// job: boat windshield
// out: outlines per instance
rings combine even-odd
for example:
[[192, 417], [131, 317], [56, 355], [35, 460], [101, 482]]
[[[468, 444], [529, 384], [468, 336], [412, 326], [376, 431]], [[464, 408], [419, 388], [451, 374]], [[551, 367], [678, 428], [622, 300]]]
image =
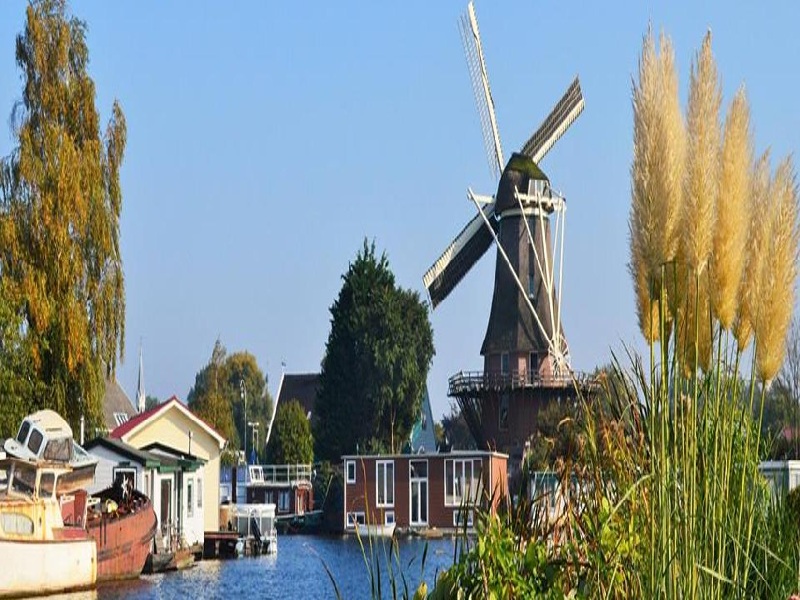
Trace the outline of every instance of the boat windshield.
[[35, 488], [36, 470], [34, 467], [17, 463], [14, 467], [11, 479], [11, 490], [20, 493], [28, 495], [32, 494]]
[[48, 441], [44, 451], [43, 458], [46, 460], [64, 462], [69, 462], [72, 457], [72, 452], [73, 442], [72, 438], [62, 438], [58, 439], [52, 439]]
[[24, 420], [21, 426], [16, 439], [19, 443], [24, 445], [30, 428], [30, 421]]

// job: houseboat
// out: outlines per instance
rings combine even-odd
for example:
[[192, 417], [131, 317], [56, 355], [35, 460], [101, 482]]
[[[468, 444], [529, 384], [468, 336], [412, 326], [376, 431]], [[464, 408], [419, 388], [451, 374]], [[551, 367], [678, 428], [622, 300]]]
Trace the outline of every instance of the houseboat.
[[350, 455], [343, 457], [344, 476], [343, 528], [346, 532], [371, 533], [385, 533], [396, 528], [405, 532], [425, 532], [431, 529], [454, 531], [461, 528], [473, 526], [475, 507], [495, 510], [508, 493], [507, 468], [508, 455], [487, 451], [452, 451], [414, 454]]
[[12, 457], [0, 458], [0, 560], [4, 574], [0, 579], [0, 596], [20, 596], [73, 591], [94, 587], [97, 579], [97, 552], [95, 540], [83, 528], [64, 526], [60, 504], [56, 494], [61, 478], [68, 479], [71, 473], [69, 466], [43, 462], [35, 463]]
[[142, 572], [151, 549], [156, 530], [156, 517], [149, 498], [123, 483], [118, 484], [89, 496], [84, 489], [58, 498], [65, 527], [84, 527], [96, 544], [97, 552], [97, 582], [139, 577]]
[[223, 504], [276, 505], [276, 528], [282, 533], [310, 532], [322, 523], [322, 510], [314, 510], [313, 471], [311, 464], [284, 464], [282, 465], [243, 465], [224, 469], [221, 475], [220, 496]]

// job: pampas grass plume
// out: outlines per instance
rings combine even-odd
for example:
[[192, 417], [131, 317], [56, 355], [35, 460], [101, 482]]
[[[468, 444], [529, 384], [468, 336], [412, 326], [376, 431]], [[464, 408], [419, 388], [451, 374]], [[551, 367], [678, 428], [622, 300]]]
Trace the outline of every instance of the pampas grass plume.
[[795, 173], [791, 157], [787, 157], [777, 168], [770, 188], [770, 199], [768, 211], [764, 218], [771, 221], [769, 236], [764, 246], [766, 260], [761, 264], [761, 279], [758, 312], [754, 322], [754, 333], [756, 340], [756, 365], [759, 378], [764, 382], [770, 382], [778, 372], [784, 359], [787, 333], [791, 319], [794, 302], [794, 289], [797, 272], [798, 244], [800, 237], [798, 226], [797, 186]]
[[[760, 291], [762, 264], [767, 260], [765, 254], [772, 221], [768, 217], [770, 177], [769, 170], [769, 151], [766, 151], [759, 159], [754, 167], [751, 183], [751, 209], [748, 233], [746, 267], [740, 282], [738, 311], [734, 324], [734, 333], [739, 350], [742, 351], [748, 346], [751, 339], [755, 320], [762, 295]], [[754, 209], [761, 206], [760, 210]]]
[[640, 327], [645, 338], [650, 342], [658, 339], [658, 322], [662, 266], [675, 258], [682, 191], [680, 183], [684, 148], [684, 130], [678, 97], [678, 82], [671, 41], [664, 34], [660, 38], [660, 52], [657, 56], [652, 30], [644, 37], [639, 66], [639, 80], [633, 84], [634, 138], [634, 156], [631, 169], [632, 191], [632, 204], [629, 222], [631, 257], [629, 268], [634, 283]]
[[687, 154], [682, 223], [685, 257], [690, 270], [700, 274], [705, 270], [712, 247], [718, 184], [720, 135], [719, 112], [721, 97], [716, 66], [711, 48], [711, 33], [708, 32], [692, 67], [687, 113]]
[[753, 165], [753, 148], [749, 106], [743, 86], [737, 93], [730, 106], [725, 125], [720, 168], [720, 177], [713, 245], [711, 276], [711, 293], [714, 313], [717, 317], [723, 329], [730, 330], [736, 316], [740, 285], [746, 257], [748, 227], [751, 211], [751, 177]]

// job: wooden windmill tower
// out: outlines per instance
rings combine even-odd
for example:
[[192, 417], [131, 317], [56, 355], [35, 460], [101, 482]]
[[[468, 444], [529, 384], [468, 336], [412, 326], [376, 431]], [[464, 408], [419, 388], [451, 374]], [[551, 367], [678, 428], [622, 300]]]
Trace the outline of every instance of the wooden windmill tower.
[[468, 189], [468, 197], [475, 205], [478, 213], [456, 237], [422, 278], [434, 308], [443, 301], [494, 242], [497, 248], [494, 288], [491, 312], [481, 353], [484, 358], [484, 371], [475, 373], [461, 372], [450, 378], [448, 395], [456, 399], [479, 447], [490, 446], [510, 454], [513, 463], [535, 429], [538, 410], [545, 402], [575, 396], [568, 346], [562, 329], [560, 304], [566, 200], [553, 189], [538, 164], [584, 109], [584, 102], [577, 77], [541, 125], [520, 150], [505, 163], [474, 9], [471, 1], [459, 22], [491, 171], [499, 181], [495, 196], [480, 196]]

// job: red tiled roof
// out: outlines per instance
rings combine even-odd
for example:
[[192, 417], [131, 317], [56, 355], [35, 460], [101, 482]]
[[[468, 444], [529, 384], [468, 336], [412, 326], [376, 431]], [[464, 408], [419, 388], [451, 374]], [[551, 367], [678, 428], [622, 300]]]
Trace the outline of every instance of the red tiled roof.
[[198, 421], [212, 433], [218, 440], [221, 448], [225, 444], [226, 440], [213, 426], [197, 415], [181, 402], [174, 394], [171, 398], [151, 409], [137, 415], [126, 422], [119, 426], [110, 433], [109, 437], [121, 440], [125, 435], [142, 423], [150, 419], [171, 406], [176, 405], [190, 413], [194, 419]]
[[147, 420], [167, 407], [172, 401], [179, 402], [178, 398], [173, 395], [170, 399], [150, 409], [138, 414], [119, 426], [109, 433], [109, 437], [113, 438], [120, 439], [135, 427], [141, 423]]

